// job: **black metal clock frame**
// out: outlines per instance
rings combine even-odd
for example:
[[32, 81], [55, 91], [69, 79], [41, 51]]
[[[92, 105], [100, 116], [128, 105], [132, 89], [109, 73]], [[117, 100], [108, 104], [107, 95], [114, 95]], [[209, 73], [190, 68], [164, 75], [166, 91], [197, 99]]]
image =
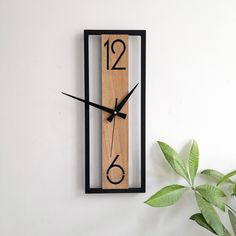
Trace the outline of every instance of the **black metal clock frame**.
[[146, 188], [146, 165], [145, 160], [146, 150], [146, 138], [145, 117], [146, 111], [145, 113], [146, 85], [146, 30], [84, 30], [84, 67], [85, 99], [87, 101], [89, 101], [89, 35], [115, 34], [127, 34], [130, 36], [141, 36], [141, 128], [141, 175], [141, 187], [134, 187], [126, 189], [113, 189], [91, 188], [90, 185], [90, 137], [89, 116], [90, 118], [89, 109], [89, 104], [85, 102], [85, 193], [138, 193], [145, 192]]

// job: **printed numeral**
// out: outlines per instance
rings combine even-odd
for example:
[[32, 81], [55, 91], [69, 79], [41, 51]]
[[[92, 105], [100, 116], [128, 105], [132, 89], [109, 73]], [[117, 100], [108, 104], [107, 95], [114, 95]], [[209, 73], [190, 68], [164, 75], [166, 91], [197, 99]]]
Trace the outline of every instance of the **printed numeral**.
[[[110, 183], [115, 184], [120, 184], [123, 180], [125, 176], [125, 173], [123, 168], [119, 164], [115, 164], [116, 160], [118, 159], [119, 155], [117, 155], [107, 170], [106, 175], [107, 178]], [[110, 171], [114, 168], [116, 168], [120, 169], [120, 170], [122, 173], [121, 178], [119, 180], [115, 181], [112, 180], [109, 176]]]
[[[115, 48], [115, 44], [122, 44], [123, 48], [120, 54], [117, 58], [117, 59], [111, 69], [112, 70], [126, 70], [126, 67], [119, 67], [118, 64], [119, 62], [126, 50], [126, 46], [123, 40], [119, 39], [117, 39], [113, 41], [111, 45], [111, 50], [113, 54], [116, 54]], [[107, 70], [110, 70], [110, 62], [109, 64], [110, 60], [109, 56], [110, 54], [110, 43], [109, 39], [105, 42], [104, 47], [107, 47]]]

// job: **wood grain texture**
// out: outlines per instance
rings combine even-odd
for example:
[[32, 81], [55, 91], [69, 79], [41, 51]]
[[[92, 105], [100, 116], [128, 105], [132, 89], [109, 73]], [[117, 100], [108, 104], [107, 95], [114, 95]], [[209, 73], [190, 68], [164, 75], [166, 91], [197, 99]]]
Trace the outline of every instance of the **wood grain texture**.
[[[102, 116], [102, 189], [124, 189], [128, 188], [128, 116], [125, 120], [116, 116], [111, 123], [107, 121], [109, 114], [103, 111]], [[102, 35], [101, 44], [102, 70], [102, 105], [115, 109], [116, 97], [118, 100], [118, 104], [128, 93], [128, 35]], [[107, 177], [107, 170], [118, 154], [119, 156], [114, 164], [120, 165], [123, 169], [125, 174], [123, 180], [118, 184], [112, 184]], [[113, 182], [119, 182], [123, 176], [121, 168], [117, 167], [110, 168], [109, 177]], [[128, 101], [120, 111], [128, 115]], [[125, 69], [112, 69], [112, 68], [121, 54], [123, 54], [115, 67], [118, 68], [127, 68]], [[109, 47], [109, 61], [107, 61], [107, 50]], [[120, 40], [122, 40], [125, 44], [125, 52], [124, 50], [124, 46]], [[109, 45], [105, 44], [109, 41]], [[109, 64], [109, 68], [107, 68], [107, 64]], [[113, 44], [113, 52], [112, 49], [112, 42]], [[112, 131], [114, 126], [114, 132]]]

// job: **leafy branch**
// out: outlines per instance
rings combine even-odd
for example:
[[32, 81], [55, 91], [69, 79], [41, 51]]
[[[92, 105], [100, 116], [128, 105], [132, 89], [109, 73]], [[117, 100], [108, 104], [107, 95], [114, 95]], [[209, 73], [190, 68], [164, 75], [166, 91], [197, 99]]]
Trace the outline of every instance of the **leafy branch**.
[[218, 186], [224, 183], [227, 183], [233, 185], [233, 195], [236, 195], [236, 183], [229, 178], [233, 177], [236, 173], [236, 170], [233, 171], [226, 175], [214, 170], [208, 169], [203, 171], [202, 174], [209, 176], [217, 181], [216, 185], [205, 184], [196, 186], [194, 184], [198, 169], [199, 161], [199, 149], [196, 141], [193, 139], [188, 156], [187, 163], [183, 161], [178, 153], [174, 149], [164, 142], [157, 142], [166, 160], [174, 171], [180, 176], [186, 180], [188, 186], [185, 186], [177, 184], [172, 184], [161, 189], [145, 201], [145, 203], [153, 207], [166, 207], [175, 204], [183, 195], [187, 191], [194, 191], [196, 202], [200, 212], [191, 216], [190, 219], [194, 221], [209, 231], [219, 236], [231, 236], [230, 232], [225, 227], [222, 223], [220, 218], [215, 208], [219, 208], [223, 212], [225, 212], [225, 206], [227, 206], [227, 210], [234, 234], [236, 236], [236, 215], [235, 211], [224, 203], [226, 195]]

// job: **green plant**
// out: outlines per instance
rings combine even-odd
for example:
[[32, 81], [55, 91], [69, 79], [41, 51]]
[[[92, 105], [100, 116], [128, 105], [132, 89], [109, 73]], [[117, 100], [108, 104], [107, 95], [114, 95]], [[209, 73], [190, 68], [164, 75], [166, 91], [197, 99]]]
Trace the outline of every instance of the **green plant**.
[[202, 170], [201, 174], [208, 176], [212, 178], [216, 181], [216, 185], [218, 186], [224, 184], [228, 184], [232, 186], [232, 195], [235, 196], [236, 196], [236, 180], [235, 182], [231, 180], [231, 176], [232, 177], [236, 175], [236, 170], [233, 171], [225, 175], [224, 176], [221, 172], [211, 169], [207, 169], [203, 171]]
[[[210, 176], [217, 179], [217, 185], [208, 184], [204, 184], [195, 186], [195, 178], [198, 170], [199, 156], [199, 151], [197, 143], [195, 140], [193, 140], [189, 151], [187, 163], [184, 162], [176, 151], [167, 144], [163, 142], [158, 142], [161, 150], [165, 158], [175, 172], [187, 181], [188, 186], [181, 185], [177, 184], [173, 184], [165, 187], [160, 190], [153, 195], [144, 202], [153, 207], [166, 207], [175, 204], [182, 196], [186, 191], [191, 190], [194, 192], [195, 197], [200, 213], [195, 214], [190, 217], [190, 219], [195, 221], [201, 226], [213, 233], [220, 236], [231, 236], [228, 230], [224, 227], [218, 214], [215, 208], [219, 208], [223, 213], [225, 210], [225, 205], [224, 200], [226, 196], [222, 189], [219, 188], [219, 184], [226, 183], [234, 184], [234, 195], [235, 193], [235, 183], [229, 178], [236, 174], [236, 170], [232, 172], [225, 176], [219, 172], [212, 170], [205, 170], [202, 174]], [[235, 211], [228, 206], [228, 212], [230, 220], [235, 236], [236, 223]]]

